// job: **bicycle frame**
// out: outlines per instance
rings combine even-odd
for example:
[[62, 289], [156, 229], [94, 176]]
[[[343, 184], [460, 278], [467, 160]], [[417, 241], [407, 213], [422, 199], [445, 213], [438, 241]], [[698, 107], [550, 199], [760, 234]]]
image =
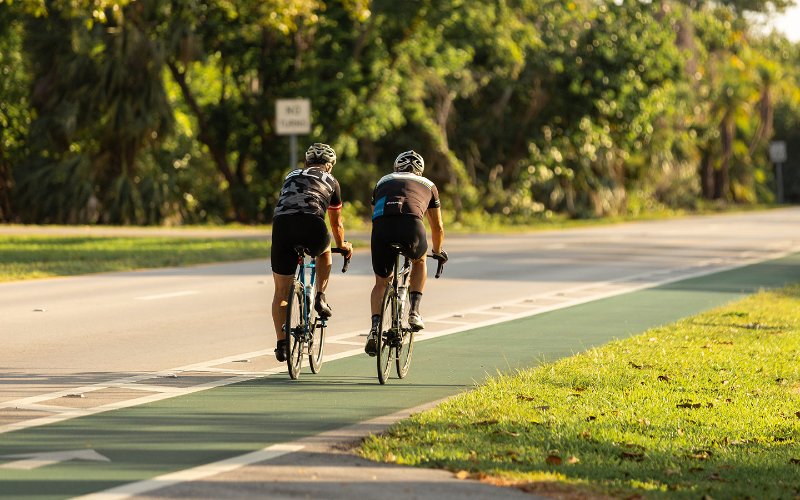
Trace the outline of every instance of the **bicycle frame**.
[[[313, 313], [313, 294], [315, 290], [316, 274], [316, 257], [311, 257], [307, 261], [305, 249], [297, 246], [298, 268], [287, 298], [287, 315], [284, 327], [288, 341], [287, 352], [287, 365], [291, 379], [297, 379], [300, 373], [303, 357], [307, 355], [312, 373], [318, 373], [320, 369], [324, 345], [324, 337], [328, 319]], [[345, 262], [342, 272], [346, 271], [350, 260], [345, 256]], [[296, 323], [292, 318], [292, 311], [297, 312]], [[341, 249], [337, 248], [330, 251], [344, 254]]]
[[[303, 253], [298, 258], [298, 270], [295, 280], [300, 283], [303, 289], [303, 317], [305, 328], [304, 334], [308, 336], [312, 327], [311, 322], [312, 294], [315, 288], [316, 274], [316, 260], [313, 256], [307, 261]], [[310, 275], [306, 283], [306, 270], [310, 270]], [[323, 327], [327, 321], [323, 318], [318, 319], [323, 322]]]

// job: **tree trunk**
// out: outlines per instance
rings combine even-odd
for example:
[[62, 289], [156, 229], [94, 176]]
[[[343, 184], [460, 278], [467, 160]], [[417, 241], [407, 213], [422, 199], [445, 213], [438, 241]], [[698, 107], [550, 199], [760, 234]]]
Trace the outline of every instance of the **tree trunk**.
[[2, 160], [2, 150], [0, 150], [0, 221], [5, 222], [11, 222], [13, 217], [10, 198], [11, 182], [11, 174], [6, 162]]
[[173, 77], [178, 84], [188, 105], [198, 122], [199, 131], [198, 140], [207, 146], [211, 156], [218, 169], [228, 183], [228, 191], [233, 211], [237, 221], [243, 223], [251, 222], [247, 209], [249, 194], [246, 184], [234, 173], [229, 163], [225, 149], [218, 145], [217, 137], [212, 137], [210, 128], [206, 117], [196, 100], [189, 87], [185, 77], [185, 73], [181, 72], [174, 61], [166, 61]]
[[732, 110], [726, 112], [720, 125], [720, 135], [722, 150], [722, 155], [719, 168], [715, 173], [715, 182], [714, 199], [727, 199], [730, 192], [730, 182], [729, 178], [730, 164], [733, 157], [733, 147], [735, 128]]

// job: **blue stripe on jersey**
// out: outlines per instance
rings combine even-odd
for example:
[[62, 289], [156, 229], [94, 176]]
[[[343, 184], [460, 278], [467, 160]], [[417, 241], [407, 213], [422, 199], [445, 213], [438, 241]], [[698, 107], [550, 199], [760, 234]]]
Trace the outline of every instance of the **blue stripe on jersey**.
[[386, 196], [382, 196], [375, 204], [374, 211], [373, 210], [372, 220], [383, 215], [386, 201]]

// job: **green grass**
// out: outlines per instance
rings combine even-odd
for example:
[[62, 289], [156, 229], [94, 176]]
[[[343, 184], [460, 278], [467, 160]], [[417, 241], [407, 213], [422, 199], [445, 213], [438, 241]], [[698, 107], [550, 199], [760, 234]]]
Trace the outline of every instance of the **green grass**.
[[270, 242], [265, 240], [213, 239], [156, 237], [81, 237], [59, 236], [0, 236], [0, 282], [114, 271], [123, 271], [137, 269], [188, 265], [258, 258], [269, 259]]
[[384, 435], [366, 438], [359, 452], [372, 460], [448, 469], [460, 475], [550, 495], [607, 495], [619, 498], [798, 498], [800, 492], [800, 292], [800, 285], [777, 291], [762, 292], [731, 305], [569, 358], [511, 375], [498, 376], [486, 384], [394, 426]]

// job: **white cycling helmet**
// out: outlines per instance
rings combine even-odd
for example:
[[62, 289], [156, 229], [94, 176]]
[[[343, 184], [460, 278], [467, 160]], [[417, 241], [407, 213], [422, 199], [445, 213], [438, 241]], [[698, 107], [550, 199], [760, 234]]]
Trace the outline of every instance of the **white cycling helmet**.
[[326, 144], [320, 143], [313, 143], [308, 149], [305, 154], [306, 164], [321, 164], [330, 163], [331, 165], [335, 165], [337, 160], [336, 154], [332, 147]]
[[424, 160], [421, 155], [412, 150], [410, 150], [399, 154], [394, 163], [394, 172], [412, 172], [418, 175], [422, 175], [424, 168]]

